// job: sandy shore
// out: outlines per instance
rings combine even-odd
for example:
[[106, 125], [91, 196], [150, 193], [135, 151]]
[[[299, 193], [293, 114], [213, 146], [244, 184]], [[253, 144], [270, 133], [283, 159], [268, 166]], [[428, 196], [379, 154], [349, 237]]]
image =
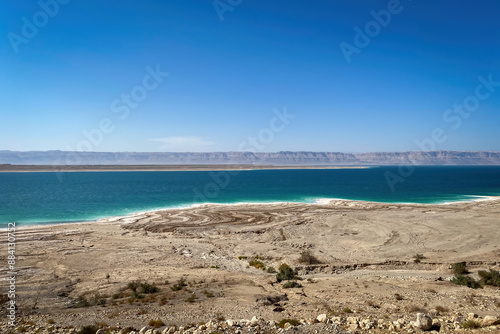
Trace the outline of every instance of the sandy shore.
[[[204, 205], [186, 209], [170, 209], [87, 223], [27, 227], [16, 230], [18, 318], [38, 326], [47, 327], [47, 320], [60, 327], [79, 326], [100, 322], [112, 326], [141, 328], [153, 319], [160, 319], [167, 325], [178, 326], [220, 319], [251, 319], [255, 316], [267, 320], [300, 319], [314, 319], [320, 314], [347, 318], [354, 316], [369, 319], [385, 319], [388, 323], [402, 319], [408, 322], [421, 311], [443, 321], [441, 332], [446, 332], [447, 320], [454, 326], [460, 319], [460, 315], [500, 316], [500, 298], [497, 288], [487, 286], [483, 289], [475, 290], [450, 283], [450, 264], [465, 260], [474, 278], [480, 269], [500, 269], [500, 199], [494, 198], [490, 200], [442, 205], [392, 204], [336, 200], [314, 204]], [[276, 269], [284, 262], [299, 270], [301, 288], [286, 289], [276, 281], [275, 274], [250, 266], [248, 262], [256, 257], [268, 268]], [[159, 291], [136, 299], [126, 285], [137, 280], [157, 285]], [[322, 263], [310, 265], [298, 262], [299, 256], [305, 249], [315, 255]], [[81, 300], [92, 301], [97, 294], [101, 304], [75, 308]], [[1, 289], [7, 291], [7, 269], [2, 265]], [[188, 285], [175, 292], [174, 285], [183, 277]], [[6, 307], [1, 310], [1, 326], [7, 326]], [[426, 257], [419, 263], [414, 262], [415, 254], [422, 254]], [[7, 264], [7, 253], [2, 252], [0, 260]], [[7, 249], [6, 238], [1, 238], [2, 249]]]

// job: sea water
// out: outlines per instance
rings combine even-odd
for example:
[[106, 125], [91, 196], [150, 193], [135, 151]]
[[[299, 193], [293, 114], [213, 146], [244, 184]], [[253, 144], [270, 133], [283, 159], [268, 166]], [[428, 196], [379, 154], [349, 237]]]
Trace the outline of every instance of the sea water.
[[478, 199], [485, 196], [500, 196], [500, 166], [416, 166], [409, 169], [394, 166], [352, 169], [296, 169], [225, 171], [195, 171], [65, 172], [40, 172], [0, 173], [0, 228], [6, 227], [8, 222], [15, 222], [19, 225], [31, 225], [51, 223], [91, 221], [98, 219], [158, 209], [184, 207], [202, 203], [245, 203], [298, 202], [309, 203], [329, 198], [396, 203], [440, 203]]

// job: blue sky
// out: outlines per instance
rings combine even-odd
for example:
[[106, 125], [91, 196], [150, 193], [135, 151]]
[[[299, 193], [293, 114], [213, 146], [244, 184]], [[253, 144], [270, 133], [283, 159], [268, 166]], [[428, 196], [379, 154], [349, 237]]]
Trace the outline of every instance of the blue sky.
[[[280, 151], [284, 150], [365, 152], [370, 151], [464, 150], [500, 150], [500, 43], [498, 38], [500, 2], [405, 0], [328, 1], [198, 0], [89, 1], [43, 0], [39, 2], [7, 0], [0, 5], [0, 116], [0, 150], [176, 151]], [[468, 103], [467, 110], [458, 113], [453, 106]], [[357, 51], [346, 57], [341, 44]], [[283, 121], [276, 116], [285, 112], [291, 116]]]

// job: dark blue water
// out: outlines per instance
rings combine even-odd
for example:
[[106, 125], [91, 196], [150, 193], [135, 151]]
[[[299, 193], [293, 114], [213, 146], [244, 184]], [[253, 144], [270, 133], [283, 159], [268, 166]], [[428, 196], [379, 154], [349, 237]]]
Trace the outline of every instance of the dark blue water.
[[410, 171], [396, 167], [381, 167], [364, 169], [304, 170], [263, 170], [232, 172], [128, 172], [0, 173], [0, 227], [5, 227], [7, 222], [16, 222], [20, 224], [38, 224], [60, 222], [88, 221], [106, 217], [124, 215], [136, 212], [164, 208], [189, 206], [196, 203], [282, 202], [311, 202], [324, 198], [334, 198], [399, 203], [439, 203], [474, 199], [478, 196], [500, 196], [500, 166], [488, 167], [454, 167], [415, 167]]

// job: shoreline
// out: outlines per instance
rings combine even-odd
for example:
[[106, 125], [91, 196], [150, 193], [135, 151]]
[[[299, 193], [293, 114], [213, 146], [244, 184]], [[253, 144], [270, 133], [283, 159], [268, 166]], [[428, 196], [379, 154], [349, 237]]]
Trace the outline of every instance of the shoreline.
[[4, 165], [0, 164], [0, 173], [24, 173], [47, 172], [57, 173], [76, 172], [146, 172], [179, 171], [202, 171], [206, 172], [215, 171], [249, 171], [260, 170], [319, 169], [364, 169], [375, 168], [378, 166], [334, 165], [260, 165], [238, 164], [229, 164], [225, 165], [221, 164], [200, 164], [172, 165], [10, 165], [8, 164]]
[[[439, 207], [444, 206], [467, 204], [495, 201], [500, 201], [500, 196], [475, 196], [478, 198], [467, 200], [462, 200], [439, 203], [420, 203], [402, 202], [398, 203], [343, 199], [341, 198], [319, 198], [314, 200], [314, 202], [288, 202], [284, 201], [264, 202], [247, 202], [225, 203], [216, 203], [210, 202], [193, 204], [186, 206], [182, 206], [156, 209], [152, 210], [139, 211], [124, 215], [111, 216], [93, 220], [81, 221], [76, 221], [72, 222], [66, 221], [60, 223], [56, 222], [50, 222], [39, 224], [16, 226], [16, 230], [20, 229], [24, 230], [38, 228], [49, 228], [57, 226], [65, 227], [70, 226], [92, 224], [131, 224], [130, 220], [136, 220], [148, 215], [153, 215], [171, 211], [186, 211], [194, 209], [205, 209], [224, 208], [232, 206], [235, 207], [243, 207], [256, 206], [260, 207], [271, 206], [278, 206], [301, 205], [310, 207], [319, 206], [329, 206], [334, 207], [333, 201], [340, 203], [345, 202], [354, 205], [394, 205], [404, 207], [425, 206], [423, 207], [435, 206]], [[0, 228], [2, 232], [7, 230], [6, 226], [5, 228]]]

